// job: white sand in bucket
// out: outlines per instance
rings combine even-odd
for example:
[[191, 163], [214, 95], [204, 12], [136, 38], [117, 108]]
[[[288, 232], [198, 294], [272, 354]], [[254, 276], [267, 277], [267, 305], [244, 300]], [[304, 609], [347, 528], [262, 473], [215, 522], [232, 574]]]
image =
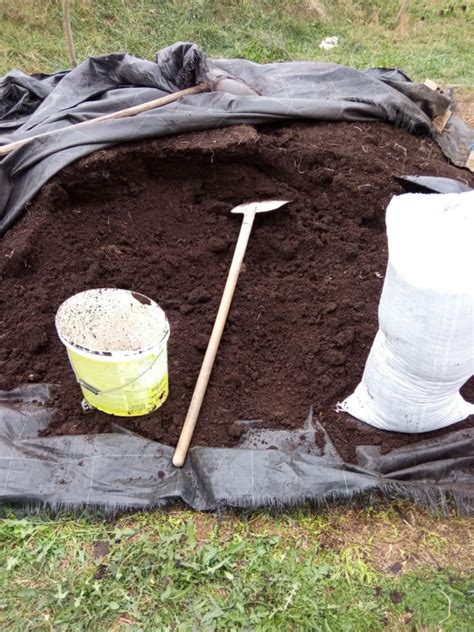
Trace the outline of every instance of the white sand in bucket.
[[56, 318], [56, 325], [62, 339], [74, 346], [99, 354], [120, 352], [125, 353], [148, 350], [156, 346], [169, 333], [169, 326], [164, 311], [154, 302], [140, 294], [126, 290], [110, 288], [104, 288], [84, 291], [69, 298], [59, 308]]

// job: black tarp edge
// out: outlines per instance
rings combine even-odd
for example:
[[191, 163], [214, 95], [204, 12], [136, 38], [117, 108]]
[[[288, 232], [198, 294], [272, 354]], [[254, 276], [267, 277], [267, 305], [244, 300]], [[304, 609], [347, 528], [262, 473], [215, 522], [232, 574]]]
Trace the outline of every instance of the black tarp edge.
[[[261, 507], [279, 508], [300, 506], [308, 502], [320, 504], [366, 497], [376, 493], [391, 497], [405, 497], [444, 513], [454, 504], [464, 514], [472, 514], [474, 450], [474, 429], [456, 430], [456, 426], [445, 435], [383, 454], [374, 446], [358, 447], [359, 465], [344, 464], [327, 434], [325, 445], [309, 453], [301, 435], [312, 430], [295, 430], [293, 443], [297, 448], [289, 451], [284, 442], [276, 449], [221, 448], [193, 447], [182, 470], [174, 468], [171, 462], [173, 447], [153, 442], [133, 433], [125, 432], [116, 424], [116, 432], [92, 435], [60, 436], [41, 436], [55, 410], [46, 406], [51, 390], [41, 385], [32, 385], [9, 393], [0, 393], [0, 503], [24, 507], [36, 507], [40, 510], [64, 510], [97, 509], [106, 514], [163, 507], [179, 500], [194, 510], [253, 509]], [[278, 434], [274, 433], [270, 439], [273, 447]]]

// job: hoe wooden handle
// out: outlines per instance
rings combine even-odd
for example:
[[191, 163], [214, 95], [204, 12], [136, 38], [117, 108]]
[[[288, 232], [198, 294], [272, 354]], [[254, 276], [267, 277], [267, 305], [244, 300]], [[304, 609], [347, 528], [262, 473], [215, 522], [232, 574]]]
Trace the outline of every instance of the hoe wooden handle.
[[98, 122], [134, 116], [140, 113], [163, 106], [186, 96], [205, 91], [211, 87], [206, 83], [202, 83], [195, 86], [156, 99], [109, 114], [101, 116], [91, 119], [66, 127], [49, 131], [26, 138], [1, 146], [0, 147], [0, 156], [5, 155], [18, 148], [35, 139], [50, 137], [61, 133], [66, 129], [80, 128], [94, 124]]
[[189, 407], [172, 461], [174, 466], [180, 467], [184, 464], [191, 441], [211, 373], [228, 314], [239, 275], [255, 216], [255, 210], [245, 213], [222, 298], [212, 332]]

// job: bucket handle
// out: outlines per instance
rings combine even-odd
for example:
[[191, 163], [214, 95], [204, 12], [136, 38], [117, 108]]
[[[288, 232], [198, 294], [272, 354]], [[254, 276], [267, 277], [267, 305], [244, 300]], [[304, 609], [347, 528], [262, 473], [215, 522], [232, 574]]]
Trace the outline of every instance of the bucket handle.
[[92, 393], [97, 396], [108, 394], [121, 390], [128, 387], [140, 379], [152, 368], [163, 353], [163, 351], [158, 354], [148, 367], [140, 374], [131, 380], [127, 383], [115, 388], [107, 390], [102, 390], [97, 389], [93, 386], [85, 382], [79, 378], [73, 366], [72, 366], [76, 379], [80, 386], [88, 390]]

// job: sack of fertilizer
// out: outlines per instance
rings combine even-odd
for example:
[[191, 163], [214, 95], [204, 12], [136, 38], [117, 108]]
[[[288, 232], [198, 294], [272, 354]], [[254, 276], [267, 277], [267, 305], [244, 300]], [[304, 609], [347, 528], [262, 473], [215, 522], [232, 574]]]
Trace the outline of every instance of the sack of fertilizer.
[[474, 372], [474, 192], [441, 195], [407, 194], [393, 198], [387, 209], [386, 218], [389, 258], [379, 309], [379, 328], [368, 357], [361, 382], [351, 396], [338, 405], [338, 409], [380, 429], [408, 433], [428, 432], [453, 424], [474, 413], [474, 406], [463, 399], [459, 390]]

